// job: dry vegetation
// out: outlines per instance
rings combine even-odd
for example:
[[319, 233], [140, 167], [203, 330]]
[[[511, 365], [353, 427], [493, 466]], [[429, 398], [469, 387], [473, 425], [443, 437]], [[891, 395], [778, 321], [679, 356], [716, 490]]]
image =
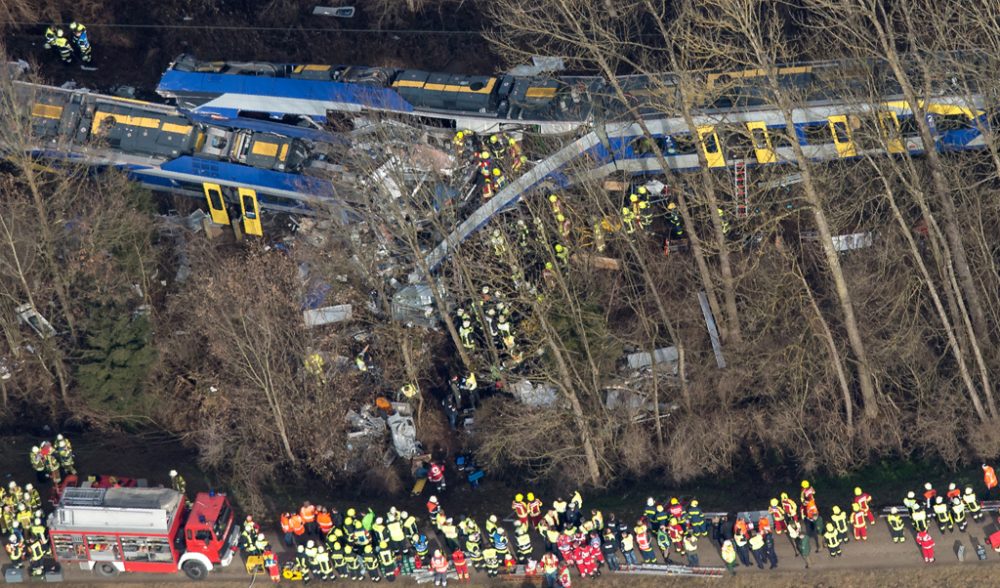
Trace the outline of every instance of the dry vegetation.
[[[354, 480], [365, 470], [367, 483], [392, 493], [407, 484], [406, 474], [379, 469], [384, 447], [360, 450], [346, 443], [344, 413], [412, 381], [421, 386], [419, 433], [426, 446], [453, 450], [432, 392], [443, 390], [442, 372], [494, 374], [501, 380], [526, 378], [556, 388], [560, 400], [551, 407], [529, 408], [502, 394], [487, 400], [477, 417], [474, 445], [483, 464], [495, 474], [601, 487], [610, 479], [660, 472], [677, 481], [728, 471], [740, 460], [767, 467], [779, 461], [841, 474], [881, 455], [918, 456], [953, 463], [1000, 452], [995, 384], [1000, 297], [997, 251], [1000, 142], [987, 132], [987, 149], [968, 153], [863, 158], [832, 164], [809, 162], [799, 150], [797, 163], [753, 171], [758, 184], [795, 170], [803, 182], [790, 188], [752, 190], [753, 215], [737, 220], [728, 235], [714, 210], [732, 206], [732, 177], [721, 171], [666, 175], [691, 240], [689, 253], [662, 256], [662, 241], [642, 231], [608, 233], [606, 254], [621, 261], [622, 271], [601, 271], [586, 261], [594, 219], [615, 218], [623, 196], [591, 182], [560, 193], [572, 230], [563, 237], [541, 192], [458, 249], [431, 285], [445, 324], [439, 332], [409, 329], [386, 320], [387, 301], [410, 266], [383, 272], [387, 260], [405, 260], [423, 271], [426, 234], [445, 234], [455, 221], [451, 210], [428, 216], [434, 197], [427, 189], [406, 205], [371, 190], [361, 207], [367, 224], [355, 237], [335, 230], [324, 243], [300, 238], [288, 252], [194, 240], [188, 245], [193, 279], [175, 284], [169, 246], [155, 248], [147, 217], [124, 199], [121, 177], [87, 178], [69, 171], [38, 172], [28, 158], [11, 157], [13, 170], [0, 185], [0, 287], [7, 360], [18, 364], [18, 379], [0, 384], [9, 416], [29, 409], [55, 419], [70, 414], [95, 426], [158, 424], [199, 449], [204, 465], [223, 470], [251, 496], [282, 475], [314, 475], [334, 484]], [[746, 0], [619, 1], [587, 0], [496, 1], [481, 5], [495, 24], [493, 42], [514, 64], [533, 54], [564, 55], [572, 67], [602, 74], [680, 72], [681, 100], [631, 96], [619, 86], [611, 93], [637, 121], [640, 106], [691, 120], [697, 104], [729, 88], [709, 85], [699, 71], [750, 68], [763, 70], [762, 86], [793, 132], [790, 112], [803, 98], [777, 78], [776, 64], [843, 57], [880, 63], [911, 104], [920, 104], [949, 80], [979, 88], [996, 110], [1000, 9], [985, 0], [891, 2], [809, 0], [793, 10], [783, 3]], [[79, 349], [95, 326], [88, 312], [98, 300], [112, 301], [116, 312], [129, 314], [141, 303], [152, 304], [147, 342], [157, 352], [155, 364], [140, 366], [149, 392], [130, 402], [79, 394]], [[514, 312], [524, 363], [516, 367], [496, 345], [464, 350], [450, 308], [478, 299], [484, 286], [503, 293]], [[304, 288], [297, 272], [303, 265], [359, 310], [357, 323], [341, 329], [306, 330], [299, 319]], [[672, 345], [680, 351], [678, 374], [659, 372], [629, 383], [619, 368], [624, 353]], [[9, 317], [27, 299], [55, 324], [61, 336], [40, 344]], [[717, 370], [696, 297], [703, 290], [721, 328], [728, 369]], [[351, 368], [363, 329], [381, 377], [374, 382]], [[874, 247], [846, 253], [834, 251], [830, 235], [873, 232]], [[607, 407], [607, 389], [626, 387], [644, 400], [643, 408]], [[864, 103], [879, 104], [879, 85], [845, 88], [830, 80], [833, 90]], [[394, 2], [393, 11], [448, 10], [457, 2]], [[318, 349], [326, 360], [324, 378], [306, 372], [302, 359]], [[14, 115], [2, 117], [7, 142], [27, 132]], [[562, 238], [576, 258], [564, 265], [551, 246]], [[488, 236], [500, 228], [508, 246], [498, 254]], [[519, 217], [532, 229], [524, 245], [513, 221]], [[854, 132], [878, 143], [887, 138], [858, 126]], [[924, 142], [933, 142], [926, 119], [917, 119]], [[975, 62], [951, 52], [980, 51]], [[376, 311], [360, 311], [372, 299]]]

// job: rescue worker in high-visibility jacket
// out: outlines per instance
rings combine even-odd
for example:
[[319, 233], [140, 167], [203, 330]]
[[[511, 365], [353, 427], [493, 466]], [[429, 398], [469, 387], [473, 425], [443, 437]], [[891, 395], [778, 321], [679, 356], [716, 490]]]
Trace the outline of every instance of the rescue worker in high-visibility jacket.
[[65, 36], [63, 29], [57, 29], [56, 34], [56, 38], [52, 41], [51, 46], [58, 50], [62, 62], [66, 64], [72, 63], [72, 58], [73, 52], [69, 41]]
[[826, 523], [826, 531], [823, 535], [826, 542], [826, 545], [831, 557], [836, 557], [840, 556], [842, 552], [840, 535], [834, 527], [832, 523]]
[[56, 29], [51, 25], [46, 28], [44, 35], [44, 48], [48, 50], [52, 48], [57, 37]]
[[950, 532], [954, 530], [954, 524], [949, 507], [949, 505], [944, 502], [944, 497], [936, 496], [933, 508], [934, 515], [940, 532], [943, 533], [946, 529]]
[[345, 557], [347, 570], [353, 580], [359, 581], [364, 579], [364, 572], [363, 561], [359, 554], [354, 553], [354, 549], [350, 545], [344, 547], [344, 555]]
[[40, 576], [44, 574], [44, 569], [42, 561], [45, 556], [45, 549], [42, 543], [37, 539], [32, 539], [28, 544], [28, 553], [30, 561], [31, 573], [32, 576]]
[[832, 507], [832, 513], [830, 516], [830, 521], [834, 526], [838, 534], [838, 537], [841, 542], [845, 542], [849, 541], [848, 531], [849, 533], [848, 515], [840, 507], [836, 505]]
[[922, 503], [917, 503], [914, 508], [911, 514], [911, 521], [915, 530], [918, 531], [926, 531], [928, 527], [928, 521], [927, 523], [928, 514]]
[[532, 545], [527, 524], [521, 523], [521, 521], [515, 521], [514, 542], [518, 562], [524, 564], [532, 553]]
[[92, 59], [92, 48], [89, 39], [86, 27], [78, 22], [72, 22], [69, 27], [73, 38], [73, 42], [81, 56], [81, 60], [85, 63], [90, 63]]
[[963, 502], [960, 497], [954, 497], [951, 502], [951, 517], [954, 523], [958, 528], [960, 532], [965, 532], [968, 522], [967, 513]]
[[983, 517], [983, 511], [981, 506], [972, 487], [966, 487], [962, 499], [965, 504], [966, 508], [974, 520], [977, 522], [981, 521]]
[[322, 580], [327, 581], [336, 578], [331, 560], [330, 555], [326, 550], [324, 546], [320, 545], [317, 548], [317, 552], [315, 558], [318, 575]]
[[905, 536], [903, 531], [904, 523], [897, 507], [892, 507], [890, 513], [887, 517], [887, 521], [892, 539], [894, 543], [900, 543], [905, 542]]
[[364, 546], [362, 558], [365, 568], [373, 582], [378, 582], [381, 580], [381, 576], [379, 572], [379, 563], [378, 558], [371, 544]]
[[18, 568], [23, 565], [25, 557], [25, 548], [23, 540], [19, 537], [13, 534], [8, 537], [9, 542], [5, 547], [11, 562], [14, 567]]
[[703, 511], [700, 507], [697, 499], [693, 499], [688, 506], [686, 510], [686, 514], [689, 527], [691, 533], [696, 536], [708, 536], [708, 528]]
[[339, 576], [346, 579], [348, 576], [347, 562], [344, 551], [343, 545], [338, 542], [334, 542], [330, 547], [329, 551], [331, 562], [336, 573], [335, 577]]
[[378, 556], [382, 574], [387, 580], [391, 582], [395, 580], [397, 569], [397, 563], [396, 558], [386, 541], [379, 544], [379, 549]]

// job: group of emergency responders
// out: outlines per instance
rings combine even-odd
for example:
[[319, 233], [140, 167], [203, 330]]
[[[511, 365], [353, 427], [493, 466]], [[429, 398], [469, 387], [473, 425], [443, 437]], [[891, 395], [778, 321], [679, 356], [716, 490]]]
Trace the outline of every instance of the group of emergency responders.
[[[709, 536], [732, 574], [738, 565], [777, 568], [776, 539], [787, 535], [797, 556], [809, 567], [813, 540], [817, 550], [824, 546], [831, 557], [841, 557], [845, 543], [867, 541], [869, 528], [877, 523], [871, 495], [856, 487], [850, 509], [833, 506], [825, 522], [819, 511], [816, 490], [804, 480], [797, 500], [782, 492], [760, 517], [706, 515], [697, 499], [687, 500], [675, 497], [660, 501], [650, 496], [634, 524], [594, 509], [585, 512], [582, 495], [576, 491], [568, 501], [558, 497], [547, 507], [533, 493], [517, 494], [511, 505], [513, 530], [510, 534], [498, 514], [489, 515], [482, 526], [472, 516], [448, 514], [435, 494], [426, 501], [427, 524], [413, 514], [392, 507], [384, 514], [349, 507], [344, 513], [306, 502], [298, 511], [282, 513], [281, 524], [285, 544], [295, 550], [295, 560], [286, 565], [304, 580], [367, 579], [378, 582], [425, 571], [433, 576], [436, 586], [446, 586], [451, 572], [461, 580], [469, 579], [470, 568], [492, 577], [511, 574], [542, 578], [545, 586], [569, 588], [574, 577], [597, 577], [603, 569], [626, 572], [645, 564], [681, 564], [699, 568], [699, 542]], [[916, 500], [912, 491], [904, 501], [918, 546], [926, 562], [934, 561], [934, 542], [929, 532], [927, 510], [933, 511], [940, 532], [965, 529], [969, 519], [981, 520], [985, 512], [971, 485], [961, 490], [953, 483], [941, 497], [929, 485], [921, 500]], [[885, 518], [893, 543], [906, 542], [903, 508], [892, 507]], [[250, 532], [244, 544], [260, 543], [250, 553], [261, 553], [267, 542]], [[992, 468], [984, 469], [988, 491], [997, 485], [990, 486]], [[543, 555], [536, 559], [536, 542], [544, 547]], [[948, 509], [933, 508], [948, 503]]]
[[65, 31], [56, 25], [49, 25], [44, 32], [44, 49], [56, 49], [63, 63], [68, 64], [72, 63], [74, 56], [74, 51], [79, 54], [82, 63], [89, 64], [92, 60], [92, 49], [86, 27], [79, 22], [73, 21], [69, 26], [71, 36], [67, 37]]

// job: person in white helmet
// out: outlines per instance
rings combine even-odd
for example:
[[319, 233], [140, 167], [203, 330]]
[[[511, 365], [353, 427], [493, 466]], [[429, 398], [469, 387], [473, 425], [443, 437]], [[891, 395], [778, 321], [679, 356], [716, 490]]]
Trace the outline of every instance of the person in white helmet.
[[186, 495], [186, 482], [184, 478], [175, 470], [171, 470], [169, 474], [170, 476], [173, 489], [181, 493]]

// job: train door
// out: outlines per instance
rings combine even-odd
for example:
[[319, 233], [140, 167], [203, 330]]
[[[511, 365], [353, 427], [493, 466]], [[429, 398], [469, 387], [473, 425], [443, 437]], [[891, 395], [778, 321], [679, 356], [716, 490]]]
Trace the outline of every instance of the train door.
[[224, 225], [229, 225], [230, 221], [220, 184], [203, 183], [203, 190], [205, 194], [212, 220], [215, 224]]
[[839, 157], [852, 157], [856, 155], [856, 151], [847, 116], [843, 115], [828, 117], [829, 125]]
[[777, 160], [765, 122], [748, 122], [746, 125], [749, 131], [757, 160], [761, 164], [775, 163]]
[[703, 152], [709, 167], [725, 167], [725, 159], [720, 144], [718, 135], [714, 126], [698, 126], [697, 130]]
[[896, 112], [892, 111], [882, 111], [878, 113], [879, 125], [889, 152], [892, 153], [902, 153], [905, 149], [902, 138], [899, 121]]
[[263, 236], [263, 234], [257, 197], [255, 190], [247, 188], [239, 188], [238, 192], [241, 208], [244, 230], [248, 235]]

